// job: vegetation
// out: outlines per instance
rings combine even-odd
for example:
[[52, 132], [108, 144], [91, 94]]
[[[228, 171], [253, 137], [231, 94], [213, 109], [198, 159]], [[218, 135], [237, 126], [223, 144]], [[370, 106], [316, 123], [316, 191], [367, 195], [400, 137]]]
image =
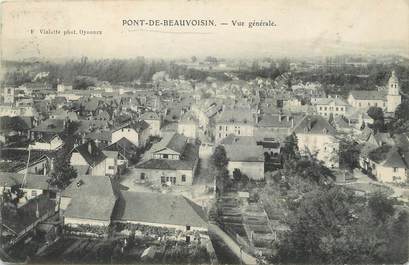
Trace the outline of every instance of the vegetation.
[[[289, 213], [287, 220], [290, 230], [284, 240], [279, 244], [278, 253], [272, 260], [277, 261], [317, 263], [333, 263], [337, 264], [354, 263], [401, 263], [407, 261], [408, 233], [407, 223], [409, 219], [407, 212], [395, 212], [392, 201], [382, 194], [375, 194], [367, 200], [356, 196], [350, 191], [340, 187], [318, 188], [306, 194]], [[403, 244], [396, 249], [396, 242]], [[398, 229], [402, 229], [399, 234]]]
[[359, 161], [360, 153], [360, 147], [357, 142], [350, 140], [346, 139], [342, 139], [340, 142], [339, 157], [339, 161], [340, 167], [345, 169], [352, 170], [360, 167]]
[[384, 132], [385, 130], [385, 126], [384, 115], [383, 110], [379, 107], [375, 107], [373, 106], [369, 108], [367, 112], [368, 116], [372, 118], [374, 121], [372, 125], [369, 126], [373, 129], [374, 129], [375, 132]]
[[216, 180], [216, 190], [217, 194], [221, 194], [228, 188], [231, 183], [231, 182], [227, 168], [228, 163], [228, 159], [227, 157], [225, 148], [220, 145], [215, 148], [215, 149], [210, 159], [211, 173], [215, 176]]

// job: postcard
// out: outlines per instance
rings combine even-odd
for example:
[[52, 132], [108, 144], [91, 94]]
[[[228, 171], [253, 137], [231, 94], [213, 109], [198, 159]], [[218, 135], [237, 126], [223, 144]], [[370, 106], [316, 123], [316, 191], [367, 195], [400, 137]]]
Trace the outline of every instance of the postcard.
[[409, 2], [405, 0], [256, 0], [252, 1], [206, 0], [72, 0], [3, 0], [0, 7], [0, 263], [11, 264], [397, 264], [409, 264]]

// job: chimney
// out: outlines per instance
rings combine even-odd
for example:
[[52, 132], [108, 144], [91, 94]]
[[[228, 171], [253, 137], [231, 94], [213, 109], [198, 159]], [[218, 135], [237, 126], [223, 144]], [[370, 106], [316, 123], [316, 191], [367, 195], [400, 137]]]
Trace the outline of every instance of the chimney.
[[88, 151], [91, 155], [92, 153], [92, 148], [91, 141], [89, 141], [88, 144]]
[[287, 118], [287, 122], [291, 121], [290, 120], [290, 115], [288, 115]]
[[291, 119], [291, 126], [293, 129], [294, 125], [294, 119]]

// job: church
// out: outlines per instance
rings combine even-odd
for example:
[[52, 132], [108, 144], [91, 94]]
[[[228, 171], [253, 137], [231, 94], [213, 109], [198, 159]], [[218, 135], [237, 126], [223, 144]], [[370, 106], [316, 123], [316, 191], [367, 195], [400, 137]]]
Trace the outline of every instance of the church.
[[400, 88], [399, 81], [396, 75], [395, 71], [392, 71], [391, 77], [389, 79], [386, 88], [375, 90], [367, 91], [369, 90], [355, 90], [351, 91], [348, 98], [348, 102], [351, 106], [355, 108], [360, 109], [367, 111], [371, 107], [379, 107], [383, 109], [387, 113], [394, 113], [397, 107], [401, 102]]

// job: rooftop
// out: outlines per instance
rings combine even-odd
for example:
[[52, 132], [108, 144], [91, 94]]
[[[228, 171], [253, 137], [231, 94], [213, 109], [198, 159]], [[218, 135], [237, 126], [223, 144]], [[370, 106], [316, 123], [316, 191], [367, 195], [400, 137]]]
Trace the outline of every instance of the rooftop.
[[115, 220], [129, 221], [149, 223], [184, 226], [190, 225], [188, 226], [203, 228], [207, 228], [206, 216], [201, 207], [183, 196], [177, 196], [168, 194], [121, 191], [122, 195], [118, 202], [115, 216], [114, 217]]

